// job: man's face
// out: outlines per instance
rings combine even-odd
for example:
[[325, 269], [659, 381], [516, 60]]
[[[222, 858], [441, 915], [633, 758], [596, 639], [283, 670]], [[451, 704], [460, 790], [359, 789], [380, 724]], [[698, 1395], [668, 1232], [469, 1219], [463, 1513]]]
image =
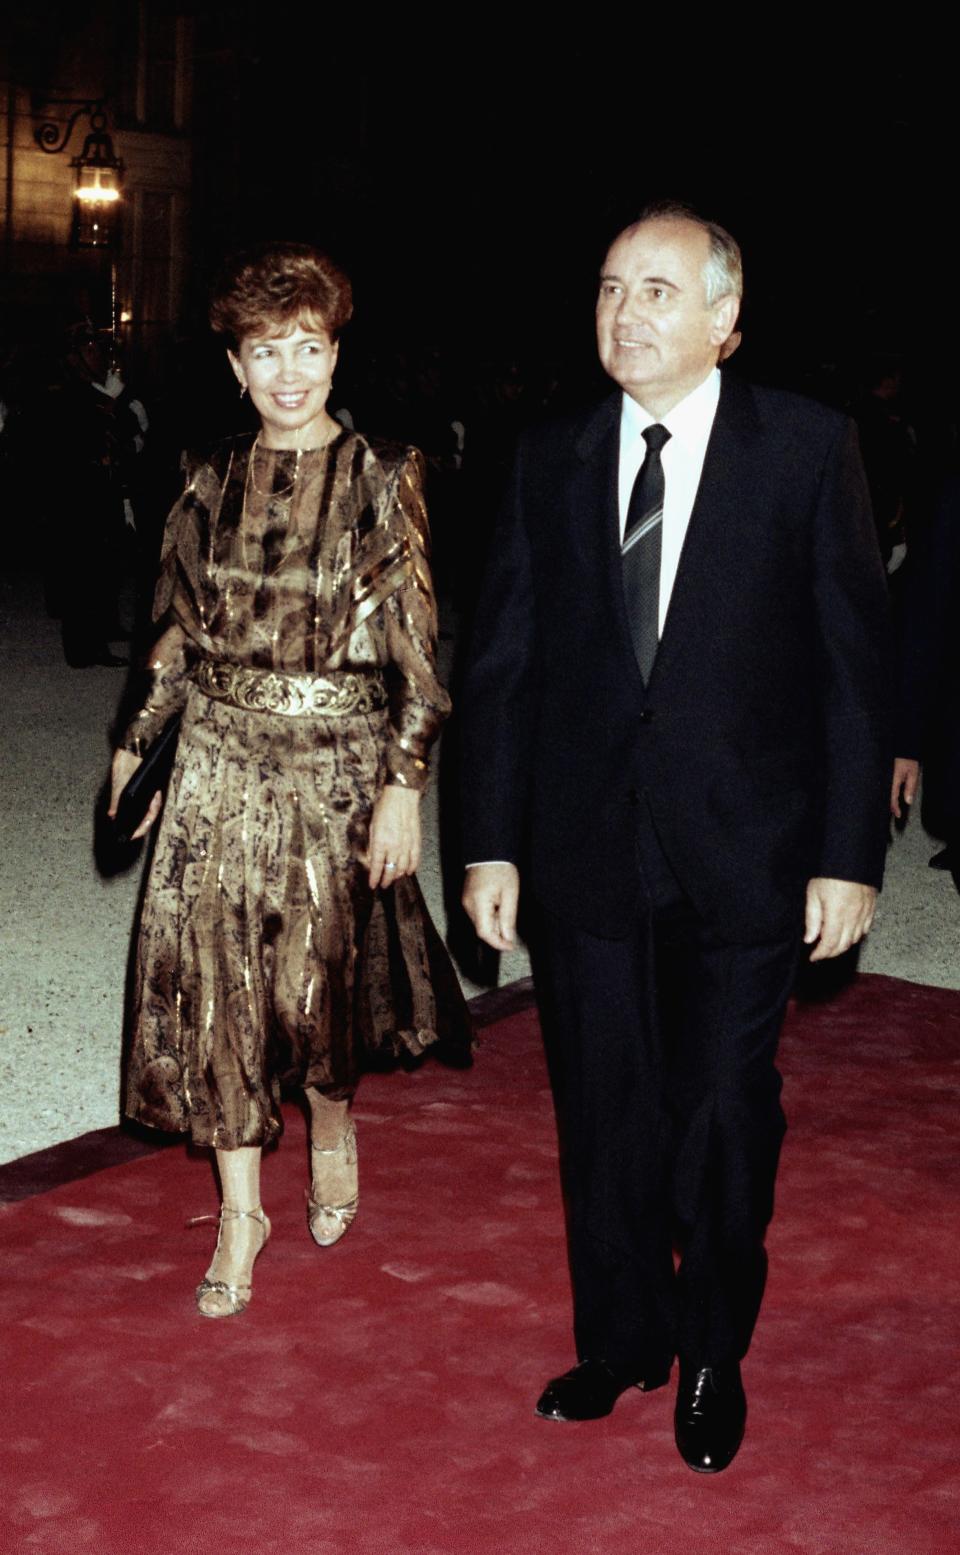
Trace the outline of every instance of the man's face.
[[707, 377], [736, 321], [738, 300], [725, 297], [709, 307], [702, 270], [709, 256], [709, 237], [702, 228], [681, 218], [656, 218], [627, 229], [615, 240], [604, 262], [596, 311], [598, 350], [603, 369], [635, 400], [656, 417], [664, 415]]

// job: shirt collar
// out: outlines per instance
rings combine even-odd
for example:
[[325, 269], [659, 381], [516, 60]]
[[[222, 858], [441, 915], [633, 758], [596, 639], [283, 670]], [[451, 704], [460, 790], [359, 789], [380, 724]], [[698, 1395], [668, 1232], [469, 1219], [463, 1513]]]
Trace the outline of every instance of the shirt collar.
[[654, 424], [662, 424], [670, 432], [671, 438], [686, 442], [703, 438], [708, 434], [714, 418], [719, 398], [721, 377], [719, 368], [714, 368], [702, 382], [658, 421], [628, 395], [624, 392], [621, 416], [621, 429], [633, 438], [639, 438], [645, 429]]

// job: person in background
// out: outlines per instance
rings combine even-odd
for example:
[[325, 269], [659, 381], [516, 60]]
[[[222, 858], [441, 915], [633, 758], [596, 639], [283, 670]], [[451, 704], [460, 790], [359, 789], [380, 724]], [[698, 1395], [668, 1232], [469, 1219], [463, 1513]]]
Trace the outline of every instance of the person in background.
[[922, 762], [924, 774], [923, 810], [925, 827], [947, 844], [930, 859], [930, 867], [960, 876], [960, 584], [960, 475], [953, 474], [941, 483], [926, 533], [910, 560], [900, 623], [899, 685], [895, 725], [895, 759], [890, 799], [891, 814], [900, 821], [917, 796]]
[[83, 319], [68, 331], [61, 383], [50, 393], [47, 413], [55, 415], [59, 429], [57, 455], [50, 468], [49, 552], [46, 558], [48, 599], [61, 620], [64, 655], [70, 667], [126, 665], [126, 658], [114, 653], [109, 645], [130, 634], [119, 616], [120, 591], [125, 574], [135, 569], [135, 516], [133, 506], [136, 464], [143, 451], [149, 421], [142, 403], [128, 392], [110, 359], [110, 338]]

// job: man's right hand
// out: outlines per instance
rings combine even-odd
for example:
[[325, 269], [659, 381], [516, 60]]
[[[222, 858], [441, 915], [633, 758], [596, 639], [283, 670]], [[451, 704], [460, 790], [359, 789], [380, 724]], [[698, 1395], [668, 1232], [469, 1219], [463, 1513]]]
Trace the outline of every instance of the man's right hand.
[[508, 863], [486, 863], [471, 866], [466, 873], [462, 902], [479, 938], [497, 951], [508, 951], [514, 948], [519, 894], [519, 873], [515, 865]]

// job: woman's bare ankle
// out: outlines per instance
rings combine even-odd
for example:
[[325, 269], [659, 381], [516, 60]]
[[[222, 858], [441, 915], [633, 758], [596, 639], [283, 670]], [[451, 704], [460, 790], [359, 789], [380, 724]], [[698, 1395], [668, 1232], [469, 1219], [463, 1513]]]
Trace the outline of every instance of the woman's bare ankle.
[[318, 1149], [337, 1149], [348, 1128], [350, 1100], [332, 1100], [315, 1091], [308, 1092], [311, 1110], [311, 1144]]

